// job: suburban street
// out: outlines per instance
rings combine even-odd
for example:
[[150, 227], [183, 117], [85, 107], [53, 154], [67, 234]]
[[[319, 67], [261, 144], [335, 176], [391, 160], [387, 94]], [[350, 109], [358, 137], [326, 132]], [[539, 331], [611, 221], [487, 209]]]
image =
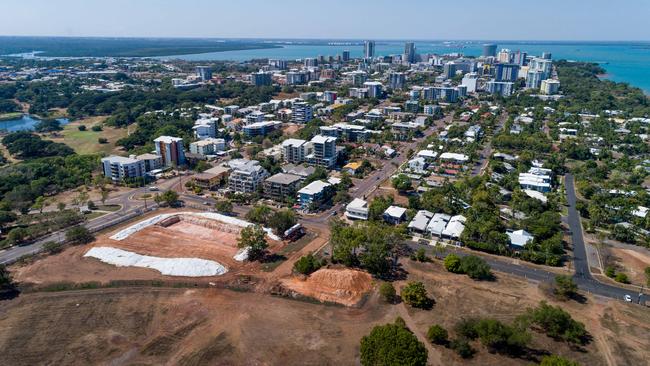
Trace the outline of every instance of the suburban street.
[[[567, 173], [565, 180], [568, 208], [568, 222], [572, 236], [575, 274], [573, 279], [582, 291], [614, 299], [622, 300], [625, 295], [630, 295], [636, 303], [639, 294], [632, 290], [603, 283], [595, 279], [590, 273], [579, 215], [575, 207], [576, 200], [573, 176]], [[362, 180], [356, 180], [354, 189], [351, 190], [351, 197], [365, 199], [383, 182], [391, 177], [408, 158], [408, 151], [416, 148], [417, 144], [436, 131], [436, 127], [447, 122], [452, 117], [448, 116], [426, 130], [424, 137], [408, 143], [402, 144], [398, 154]], [[93, 231], [109, 227], [144, 213], [144, 201], [135, 198], [146, 193], [151, 193], [146, 186], [108, 199], [105, 203], [121, 205], [121, 209], [87, 222], [85, 226]], [[557, 273], [521, 264], [512, 258], [502, 258], [486, 257], [486, 260], [494, 270], [537, 281], [552, 281]], [[39, 252], [44, 244], [51, 241], [60, 242], [64, 240], [64, 231], [59, 231], [28, 245], [13, 247], [0, 252], [0, 263], [10, 263], [23, 256]], [[327, 210], [316, 215], [306, 214], [301, 216], [300, 221], [305, 227], [322, 231], [328, 229], [328, 222], [334, 213], [339, 213], [343, 208], [344, 204], [337, 204]], [[212, 208], [216, 200], [182, 192], [181, 199], [196, 206], [203, 205], [206, 201]], [[157, 184], [163, 191], [180, 185], [178, 178], [172, 178]], [[434, 252], [431, 246], [408, 242], [412, 249], [424, 248], [430, 253]], [[234, 206], [235, 213], [242, 216], [249, 210], [246, 206]], [[467, 251], [454, 248], [445, 250], [445, 254], [453, 251], [460, 255], [467, 255]], [[149, 210], [155, 206], [153, 199], [148, 205]]]
[[[93, 231], [112, 226], [121, 222], [125, 221], [125, 218], [133, 217], [138, 215], [144, 213], [145, 202], [135, 198], [138, 196], [147, 193], [151, 193], [147, 187], [139, 188], [138, 189], [117, 195], [106, 200], [105, 204], [112, 205], [119, 205], [122, 207], [118, 210], [88, 221], [84, 224], [89, 230]], [[37, 253], [41, 251], [44, 244], [48, 242], [63, 242], [65, 238], [65, 230], [61, 230], [38, 240], [28, 245], [16, 246], [0, 251], [0, 264], [12, 263], [23, 256]], [[146, 205], [149, 209], [157, 205], [152, 200], [148, 200]], [[168, 185], [173, 180], [168, 180], [164, 185]]]
[[[636, 291], [603, 283], [597, 280], [591, 275], [587, 260], [582, 228], [579, 215], [575, 207], [576, 200], [573, 176], [569, 172], [565, 177], [565, 182], [568, 205], [568, 221], [571, 232], [573, 247], [575, 273], [573, 277], [580, 290], [588, 293], [619, 300], [623, 300], [625, 295], [631, 295], [633, 302], [637, 302], [639, 295]], [[497, 259], [491, 257], [483, 256], [487, 263], [496, 271], [507, 273], [535, 281], [553, 281], [557, 273], [525, 265], [514, 259], [505, 257]], [[437, 253], [441, 257], [452, 252], [461, 256], [470, 254], [469, 252], [455, 248], [451, 249], [445, 248], [444, 253]], [[409, 246], [413, 249], [425, 248], [429, 254], [433, 255], [434, 249], [428, 245], [423, 245], [413, 242], [409, 242]], [[649, 295], [644, 293], [642, 301]]]

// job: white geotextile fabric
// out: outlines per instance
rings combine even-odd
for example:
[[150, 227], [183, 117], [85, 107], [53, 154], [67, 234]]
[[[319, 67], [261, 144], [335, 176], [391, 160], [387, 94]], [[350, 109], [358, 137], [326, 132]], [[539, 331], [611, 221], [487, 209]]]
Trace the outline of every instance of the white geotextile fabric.
[[234, 259], [237, 261], [242, 262], [247, 260], [249, 256], [250, 247], [245, 247], [237, 252], [233, 258]]
[[[159, 222], [170, 217], [184, 215], [206, 218], [241, 227], [246, 227], [254, 224], [247, 221], [217, 213], [207, 212], [200, 213], [192, 212], [181, 212], [179, 213], [163, 214], [155, 216], [132, 225], [122, 230], [110, 237], [110, 239], [120, 241], [125, 239], [131, 235], [147, 227], [154, 225]], [[263, 228], [269, 238], [279, 241], [280, 239], [277, 235], [273, 234], [272, 230], [268, 228]]]
[[93, 247], [83, 256], [96, 258], [103, 262], [120, 267], [138, 267], [154, 269], [165, 275], [173, 276], [196, 277], [213, 276], [222, 275], [227, 272], [227, 268], [215, 261], [196, 258], [165, 258], [142, 255], [128, 251], [110, 247]]

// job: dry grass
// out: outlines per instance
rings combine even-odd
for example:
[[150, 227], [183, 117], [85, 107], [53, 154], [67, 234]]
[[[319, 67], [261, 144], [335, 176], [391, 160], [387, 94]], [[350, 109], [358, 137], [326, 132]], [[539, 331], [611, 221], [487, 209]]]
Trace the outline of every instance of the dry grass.
[[[135, 126], [129, 126], [129, 129], [125, 128], [117, 128], [106, 126], [102, 126], [103, 130], [98, 132], [91, 130], [92, 126], [103, 124], [107, 117], [103, 116], [98, 116], [72, 122], [64, 126], [63, 131], [60, 131], [57, 136], [44, 135], [44, 138], [57, 142], [64, 143], [72, 148], [79, 154], [119, 154], [124, 152], [115, 145], [116, 141], [128, 135], [128, 129], [133, 130]], [[98, 141], [99, 138], [106, 138], [109, 142], [101, 145]], [[81, 131], [77, 128], [82, 125], [86, 126], [86, 131]]]

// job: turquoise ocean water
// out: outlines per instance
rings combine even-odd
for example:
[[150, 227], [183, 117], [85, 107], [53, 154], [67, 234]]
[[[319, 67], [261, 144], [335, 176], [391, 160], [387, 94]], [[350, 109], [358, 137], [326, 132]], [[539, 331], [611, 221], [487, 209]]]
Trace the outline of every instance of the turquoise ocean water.
[[[539, 55], [546, 51], [551, 52], [554, 60], [565, 59], [569, 60], [599, 62], [607, 71], [607, 77], [612, 80], [620, 82], [626, 82], [643, 89], [646, 93], [650, 93], [650, 42], [538, 42], [530, 41], [522, 42], [504, 41], [500, 42], [495, 41], [499, 49], [504, 48], [526, 52], [530, 55]], [[176, 58], [194, 61], [223, 60], [243, 61], [258, 58], [277, 58], [290, 60], [308, 57], [327, 56], [341, 54], [343, 50], [350, 50], [352, 58], [362, 56], [363, 46], [356, 42], [352, 45], [287, 45], [282, 48], [232, 51], [165, 57], [166, 58]], [[434, 53], [439, 54], [459, 52], [469, 56], [480, 56], [483, 42], [457, 42], [422, 41], [416, 43], [417, 53]], [[377, 55], [401, 54], [403, 50], [403, 42], [389, 41], [377, 41], [376, 48]]]

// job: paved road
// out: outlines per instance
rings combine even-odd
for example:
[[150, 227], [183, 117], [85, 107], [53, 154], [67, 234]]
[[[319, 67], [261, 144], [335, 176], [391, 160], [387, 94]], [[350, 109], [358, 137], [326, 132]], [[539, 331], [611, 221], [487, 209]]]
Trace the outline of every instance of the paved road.
[[[575, 207], [576, 200], [573, 176], [568, 173], [565, 177], [565, 183], [568, 205], [568, 223], [572, 234], [575, 273], [573, 277], [575, 282], [582, 291], [618, 300], [623, 300], [625, 295], [630, 295], [635, 303], [638, 299], [639, 292], [599, 282], [590, 274], [583, 237], [583, 233], [579, 215]], [[496, 271], [507, 273], [537, 281], [552, 281], [557, 273], [516, 263], [513, 259], [504, 257], [497, 259], [489, 257], [484, 257], [487, 263]], [[433, 254], [433, 248], [428, 245], [423, 245], [413, 242], [407, 244], [413, 249], [425, 248], [429, 254]], [[444, 256], [452, 252], [462, 256], [470, 254], [465, 251], [447, 248], [444, 253], [438, 255]], [[644, 293], [642, 301], [647, 299], [648, 294]]]
[[[86, 222], [84, 226], [91, 230], [95, 230], [106, 227], [124, 220], [124, 218], [139, 212], [144, 212], [145, 202], [134, 198], [145, 193], [151, 193], [146, 186], [138, 189], [119, 194], [106, 200], [106, 204], [117, 205], [121, 206], [120, 210], [116, 211]], [[4, 264], [13, 262], [23, 256], [37, 253], [41, 251], [44, 244], [48, 242], [63, 242], [65, 235], [65, 229], [51, 234], [28, 245], [20, 246], [15, 246], [0, 252], [0, 264]], [[174, 183], [173, 180], [162, 181], [159, 186], [164, 189]], [[152, 199], [147, 202], [147, 208], [156, 207]]]
[[489, 159], [492, 154], [493, 149], [492, 142], [493, 138], [499, 133], [504, 126], [508, 118], [508, 113], [504, 111], [502, 115], [499, 118], [496, 126], [491, 136], [487, 137], [488, 141], [486, 142], [484, 147], [480, 153], [480, 158], [476, 166], [472, 170], [472, 175], [476, 176], [483, 173], [487, 167], [489, 162]]
[[[571, 231], [573, 247], [575, 272], [574, 279], [580, 288], [591, 292], [597, 294], [611, 298], [622, 299], [624, 295], [629, 294], [636, 301], [639, 294], [634, 291], [614, 286], [597, 281], [590, 273], [580, 217], [576, 208], [576, 199], [574, 181], [572, 174], [568, 173], [565, 176], [565, 186], [568, 205], [568, 223]], [[647, 294], [643, 297], [647, 298]]]
[[[625, 294], [630, 294], [636, 302], [638, 294], [634, 291], [602, 283], [593, 278], [589, 270], [580, 218], [575, 207], [576, 201], [573, 175], [567, 174], [564, 178], [568, 204], [568, 223], [572, 232], [572, 240], [574, 248], [574, 264], [575, 272], [574, 279], [581, 290], [606, 297], [622, 300]], [[357, 198], [365, 198], [370, 194], [386, 179], [393, 175], [397, 170], [408, 158], [407, 153], [410, 149], [415, 149], [422, 138], [407, 144], [402, 144], [399, 155], [390, 160], [385, 162], [380, 168], [364, 179], [357, 182], [355, 189], [351, 195]], [[90, 229], [103, 227], [119, 220], [125, 215], [144, 208], [144, 202], [140, 200], [134, 200], [134, 196], [148, 192], [148, 188], [141, 188], [107, 200], [108, 204], [119, 204], [123, 207], [119, 211], [100, 217], [85, 224]], [[511, 274], [537, 281], [552, 281], [556, 273], [518, 264], [512, 259], [503, 257], [503, 259], [485, 258], [491, 267], [497, 271]], [[11, 262], [24, 255], [36, 253], [41, 250], [43, 244], [49, 241], [62, 241], [64, 232], [58, 232], [27, 246], [16, 247], [0, 252], [0, 263], [6, 263]], [[331, 212], [337, 212], [344, 207], [340, 203], [331, 209], [318, 215], [305, 215], [300, 219], [303, 224], [321, 229], [327, 229]], [[187, 194], [181, 197], [197, 204], [204, 202], [214, 203], [214, 200]], [[171, 179], [159, 184], [164, 189], [171, 188], [180, 181], [176, 179]], [[410, 242], [410, 246], [415, 249], [423, 247], [431, 253], [433, 249], [429, 246]], [[235, 207], [235, 211], [239, 214], [245, 214], [246, 208]], [[433, 127], [426, 131], [425, 136], [429, 136], [436, 131]], [[460, 255], [466, 255], [466, 252], [456, 251]], [[446, 123], [449, 117], [447, 117], [440, 123]]]

